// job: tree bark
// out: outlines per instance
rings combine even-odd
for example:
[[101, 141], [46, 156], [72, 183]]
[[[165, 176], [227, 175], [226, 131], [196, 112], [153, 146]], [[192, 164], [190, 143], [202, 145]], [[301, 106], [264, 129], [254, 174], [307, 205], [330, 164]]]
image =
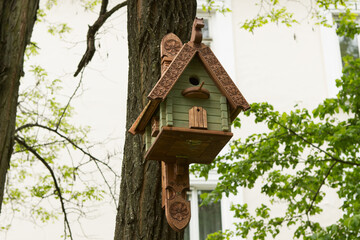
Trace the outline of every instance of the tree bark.
[[37, 10], [39, 4], [39, 0], [0, 0], [0, 88], [0, 213], [3, 200], [6, 176], [13, 148], [14, 138], [14, 133], [16, 122], [16, 112], [20, 79], [23, 74], [23, 68], [24, 54], [26, 46], [29, 43], [36, 17]]
[[[160, 67], [160, 42], [164, 35], [171, 32], [175, 33], [184, 42], [189, 41], [192, 24], [196, 14], [196, 0], [128, 0], [128, 35], [129, 57], [129, 68], [127, 110], [127, 131], [147, 103], [146, 97], [161, 75]], [[155, 240], [171, 240], [183, 239], [183, 234], [173, 231], [168, 225], [164, 211], [161, 207], [161, 167], [159, 162], [151, 161], [145, 162], [143, 157], [145, 147], [142, 135], [131, 136], [133, 135], [126, 133], [122, 171], [122, 177], [120, 191], [120, 197], [116, 221], [115, 240], [138, 240], [142, 239]]]

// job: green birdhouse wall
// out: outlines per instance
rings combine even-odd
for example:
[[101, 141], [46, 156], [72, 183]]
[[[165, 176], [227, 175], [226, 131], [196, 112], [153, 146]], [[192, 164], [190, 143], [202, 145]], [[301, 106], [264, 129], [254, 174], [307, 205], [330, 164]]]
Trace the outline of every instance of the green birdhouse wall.
[[[206, 110], [207, 118], [207, 130], [226, 131], [230, 131], [227, 101], [223, 95], [207, 72], [200, 60], [196, 55], [191, 61], [178, 80], [169, 94], [166, 99], [166, 103], [162, 104], [160, 108], [165, 108], [167, 114], [172, 114], [172, 123], [165, 120], [170, 118], [162, 118], [162, 122], [165, 125], [185, 128], [189, 128], [189, 110], [195, 106], [200, 107]], [[208, 90], [210, 94], [208, 99], [192, 98], [188, 98], [182, 95], [182, 92], [186, 89], [198, 86], [203, 82], [204, 83], [202, 88]]]
[[[205, 121], [207, 126], [205, 129], [219, 131], [230, 131], [231, 123], [228, 108], [229, 108], [226, 97], [221, 92], [207, 72], [203, 64], [198, 56], [195, 56], [186, 68], [166, 98], [164, 102], [161, 103], [157, 110], [157, 113], [153, 115], [160, 120], [158, 126], [149, 122], [146, 128], [145, 140], [146, 144], [146, 151], [150, 148], [155, 139], [152, 133], [156, 127], [160, 129], [164, 126], [187, 128], [191, 128], [190, 124], [189, 111], [194, 107], [199, 107], [205, 110], [206, 117]], [[202, 89], [208, 90], [210, 94], [208, 99], [203, 99], [194, 97], [190, 98], [183, 96], [182, 92], [186, 89], [194, 87], [198, 87], [203, 83]]]

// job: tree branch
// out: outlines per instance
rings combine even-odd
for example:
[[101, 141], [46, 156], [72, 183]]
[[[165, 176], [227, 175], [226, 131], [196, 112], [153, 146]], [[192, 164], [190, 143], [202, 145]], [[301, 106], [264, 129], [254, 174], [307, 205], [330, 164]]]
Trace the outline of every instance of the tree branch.
[[108, 4], [108, 0], [102, 0], [101, 10], [100, 11], [98, 19], [96, 20], [92, 26], [89, 26], [89, 29], [87, 35], [87, 49], [79, 63], [76, 71], [74, 75], [75, 78], [81, 71], [91, 60], [96, 50], [95, 45], [95, 35], [101, 27], [111, 15], [121, 8], [127, 5], [127, 1], [125, 1], [113, 7], [111, 10], [107, 11], [106, 10]]
[[81, 77], [77, 86], [70, 97], [67, 103], [67, 104], [63, 110], [63, 111], [56, 125], [56, 129], [57, 131], [65, 114], [68, 108], [69, 107], [72, 100], [75, 96], [77, 92], [81, 85], [83, 76], [82, 74]]
[[108, 4], [108, 0], [102, 0], [101, 10], [100, 11], [100, 15], [102, 15], [106, 13], [107, 6]]
[[15, 130], [15, 133], [20, 131], [26, 128], [37, 127], [45, 129], [56, 134], [67, 141], [73, 146], [77, 149], [81, 151], [84, 155], [88, 156], [92, 160], [99, 162], [104, 165], [116, 176], [118, 176], [117, 174], [109, 165], [95, 157], [93, 155], [86, 151], [69, 138], [61, 133], [56, 129], [53, 129], [49, 127], [36, 123], [30, 123], [21, 126]]
[[294, 135], [298, 137], [302, 140], [307, 143], [314, 148], [318, 149], [319, 151], [323, 153], [327, 156], [329, 157], [334, 161], [341, 163], [353, 165], [358, 166], [360, 166], [360, 163], [352, 162], [345, 161], [335, 157], [329, 153], [322, 149], [318, 146], [317, 146], [310, 141], [308, 140], [304, 137], [297, 133], [293, 130], [290, 128], [283, 125], [277, 121], [273, 120], [275, 123], [291, 132]]
[[62, 211], [64, 215], [64, 219], [65, 229], [64, 228], [65, 234], [65, 239], [67, 235], [66, 231], [66, 227], [68, 228], [69, 232], [70, 239], [73, 240], [71, 229], [67, 216], [67, 213], [65, 208], [64, 201], [63, 197], [54, 172], [50, 166], [46, 161], [45, 159], [41, 157], [39, 153], [33, 148], [27, 144], [24, 140], [20, 139], [20, 137], [16, 136], [15, 137], [15, 141], [17, 142], [25, 148], [30, 152], [39, 160], [43, 163], [50, 173], [54, 182], [54, 185], [61, 204]]
[[314, 203], [315, 203], [315, 201], [320, 192], [320, 191], [326, 180], [331, 172], [331, 171], [333, 168], [338, 162], [335, 161], [330, 167], [327, 172], [318, 188], [315, 194], [309, 207], [306, 212], [307, 217], [308, 215], [308, 214], [312, 208]]

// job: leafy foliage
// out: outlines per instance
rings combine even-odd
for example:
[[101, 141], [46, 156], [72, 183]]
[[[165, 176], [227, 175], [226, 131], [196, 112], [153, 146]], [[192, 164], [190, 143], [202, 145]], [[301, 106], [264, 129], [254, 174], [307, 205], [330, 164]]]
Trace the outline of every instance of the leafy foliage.
[[316, 25], [321, 25], [331, 27], [331, 23], [327, 22], [326, 15], [329, 10], [339, 8], [349, 9], [348, 8], [350, 2], [351, 4], [352, 0], [327, 0], [307, 1], [309, 2], [301, 1], [293, 1], [298, 4], [297, 8], [306, 8], [308, 12], [308, 17], [302, 17], [296, 16], [294, 12], [288, 9], [286, 5], [287, 1], [271, 0], [267, 1], [263, 0], [259, 0], [255, 2], [259, 9], [258, 13], [254, 17], [247, 19], [242, 23], [241, 28], [242, 28], [252, 33], [258, 28], [270, 23], [273, 23], [286, 26], [291, 27], [295, 24], [299, 24], [302, 20], [312, 21]]
[[29, 86], [20, 94], [17, 118], [16, 141], [9, 171], [4, 201], [5, 207], [4, 211], [10, 213], [22, 212], [35, 220], [45, 222], [58, 219], [60, 215], [68, 214], [79, 217], [84, 216], [94, 202], [103, 200], [105, 195], [109, 193], [100, 181], [102, 172], [112, 171], [107, 162], [98, 159], [91, 155], [88, 146], [87, 136], [89, 128], [74, 125], [71, 121], [74, 112], [68, 101], [62, 104], [60, 92], [62, 88], [60, 79], [48, 80], [46, 71], [39, 66], [31, 66], [31, 71], [34, 75], [35, 84]]
[[[231, 209], [240, 222], [235, 224], [236, 231], [217, 232], [208, 236], [208, 239], [229, 239], [234, 236], [249, 237], [256, 239], [276, 238], [283, 227], [291, 227], [294, 231], [294, 239], [360, 239], [360, 167], [360, 61], [347, 55], [344, 59], [343, 76], [335, 82], [339, 90], [336, 98], [327, 98], [313, 110], [303, 109], [296, 107], [290, 112], [278, 112], [268, 103], [253, 103], [250, 110], [244, 113], [242, 117], [250, 117], [258, 124], [266, 126], [267, 131], [263, 133], [253, 134], [244, 139], [240, 139], [232, 142], [230, 152], [217, 158], [210, 166], [194, 165], [191, 170], [206, 178], [210, 170], [216, 168], [220, 176], [220, 182], [214, 191], [205, 196], [204, 202], [221, 200], [222, 195], [237, 194], [239, 187], [252, 188], [257, 184], [261, 184], [261, 193], [269, 197], [270, 205], [263, 203], [255, 209], [255, 213], [251, 213], [246, 204], [240, 205], [233, 205]], [[322, 226], [314, 217], [320, 213], [324, 214], [321, 204], [329, 191], [335, 192], [342, 203], [341, 207], [342, 215], [335, 223], [329, 226]], [[353, 37], [360, 32], [353, 13], [347, 11], [340, 15], [338, 34], [344, 36]], [[282, 215], [273, 216], [271, 212], [271, 204], [281, 202], [286, 209]], [[322, 7], [329, 8], [330, 1], [317, 1]], [[241, 127], [241, 122], [238, 117], [233, 124], [235, 128]]]
[[[37, 43], [31, 41], [25, 52], [27, 70], [26, 81], [22, 79], [18, 101], [15, 135], [15, 145], [8, 172], [0, 225], [0, 231], [6, 231], [10, 229], [13, 217], [18, 214], [37, 223], [45, 223], [56, 220], [60, 217], [64, 217], [64, 233], [62, 237], [73, 239], [71, 231], [71, 224], [83, 217], [88, 217], [89, 212], [94, 210], [94, 204], [105, 199], [105, 195], [110, 195], [116, 204], [114, 189], [117, 186], [113, 184], [119, 177], [109, 164], [110, 156], [100, 159], [91, 154], [92, 148], [97, 145], [87, 140], [91, 128], [79, 126], [73, 119], [75, 113], [72, 104], [73, 99], [77, 97], [78, 91], [82, 85], [82, 76], [77, 86], [70, 95], [63, 90], [64, 84], [61, 79], [50, 79], [46, 70], [39, 65], [28, 66], [28, 60], [32, 57], [41, 53]], [[48, 0], [38, 12], [38, 23], [45, 23], [48, 27], [48, 33], [61, 38], [72, 29], [65, 23], [55, 24], [47, 22], [46, 17], [49, 10], [57, 4], [57, 0]], [[83, 1], [84, 5], [91, 2]]]
[[216, 0], [218, 1], [210, 0], [206, 0], [206, 3], [202, 4], [202, 10], [206, 12], [216, 11], [221, 13], [224, 14], [227, 12], [231, 12], [230, 8], [226, 7], [224, 0]]

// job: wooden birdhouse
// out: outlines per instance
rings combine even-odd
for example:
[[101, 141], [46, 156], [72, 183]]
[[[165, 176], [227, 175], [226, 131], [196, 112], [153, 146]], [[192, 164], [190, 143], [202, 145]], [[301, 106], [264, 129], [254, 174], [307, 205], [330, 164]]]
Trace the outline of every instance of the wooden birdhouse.
[[161, 43], [161, 59], [162, 75], [148, 96], [149, 102], [129, 130], [132, 134], [143, 133], [146, 150], [145, 159], [162, 161], [162, 201], [168, 222], [173, 229], [180, 231], [186, 227], [190, 219], [190, 204], [186, 197], [186, 193], [189, 189], [189, 163], [210, 164], [232, 136], [231, 129], [231, 123], [241, 111], [249, 110], [249, 105], [209, 47], [201, 43], [202, 39], [201, 29], [204, 25], [203, 20], [195, 18], [191, 39], [188, 43], [182, 44], [181, 40], [173, 33], [165, 35]]

